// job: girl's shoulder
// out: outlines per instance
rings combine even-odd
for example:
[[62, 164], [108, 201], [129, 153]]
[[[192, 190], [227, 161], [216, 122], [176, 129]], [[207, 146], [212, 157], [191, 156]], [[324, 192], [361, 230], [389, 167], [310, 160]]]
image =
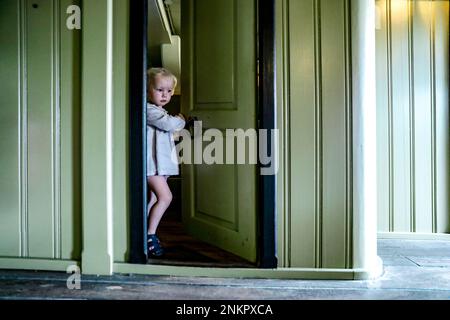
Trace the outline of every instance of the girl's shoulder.
[[147, 103], [147, 108], [155, 109], [158, 110], [167, 112], [166, 111], [165, 109], [161, 107], [151, 103]]
[[147, 115], [164, 115], [168, 115], [168, 111], [163, 108], [153, 104], [149, 103], [147, 103]]

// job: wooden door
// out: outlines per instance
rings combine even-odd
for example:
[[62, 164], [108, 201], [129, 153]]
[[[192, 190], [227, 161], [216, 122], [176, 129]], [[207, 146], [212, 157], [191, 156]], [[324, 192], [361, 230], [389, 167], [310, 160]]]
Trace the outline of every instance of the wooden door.
[[[212, 128], [225, 137], [227, 129], [256, 129], [256, 25], [254, 1], [222, 0], [187, 0], [182, 2], [182, 111], [201, 120], [204, 140]], [[182, 169], [183, 187], [182, 191], [183, 213], [183, 222], [189, 233], [202, 240], [238, 255], [252, 262], [256, 261], [256, 239], [257, 167], [253, 164], [221, 164], [206, 164], [183, 164]], [[202, 142], [203, 150], [214, 141], [213, 137], [210, 142]]]

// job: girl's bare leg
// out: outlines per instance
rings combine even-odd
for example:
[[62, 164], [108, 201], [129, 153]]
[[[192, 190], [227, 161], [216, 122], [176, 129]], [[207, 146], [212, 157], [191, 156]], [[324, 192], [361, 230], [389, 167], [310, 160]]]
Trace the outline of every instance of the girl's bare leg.
[[163, 215], [169, 206], [172, 200], [172, 194], [169, 187], [167, 183], [167, 176], [148, 176], [147, 180], [150, 190], [154, 193], [156, 197], [156, 201], [153, 206], [151, 206], [149, 215], [148, 226], [148, 234], [155, 234], [160, 221]]
[[147, 218], [149, 217], [150, 211], [154, 204], [156, 203], [157, 199], [155, 193], [150, 190], [148, 190], [149, 198], [150, 200], [147, 206]]

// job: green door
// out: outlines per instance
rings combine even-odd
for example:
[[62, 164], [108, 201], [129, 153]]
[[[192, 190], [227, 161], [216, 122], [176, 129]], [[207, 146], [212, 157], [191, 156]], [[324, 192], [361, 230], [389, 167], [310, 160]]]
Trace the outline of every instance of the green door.
[[[208, 145], [215, 142], [218, 134], [224, 137], [228, 129], [256, 129], [256, 54], [255, 5], [254, 1], [206, 0], [190, 0], [182, 2], [182, 112], [195, 117], [202, 121], [203, 139], [202, 150], [207, 151]], [[245, 164], [227, 164], [225, 151], [222, 159], [225, 164], [220, 164], [220, 160], [213, 164], [206, 164], [203, 158], [201, 164], [183, 164], [182, 169], [183, 187], [182, 191], [183, 213], [183, 222], [188, 232], [197, 238], [240, 256], [252, 262], [256, 262], [256, 210], [257, 190], [256, 165], [248, 164], [248, 156]]]

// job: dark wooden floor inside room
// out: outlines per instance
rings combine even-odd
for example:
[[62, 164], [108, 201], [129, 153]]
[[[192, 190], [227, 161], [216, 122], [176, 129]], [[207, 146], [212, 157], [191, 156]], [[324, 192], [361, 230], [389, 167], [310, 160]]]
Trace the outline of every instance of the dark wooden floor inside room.
[[184, 232], [181, 222], [169, 216], [163, 218], [159, 225], [157, 234], [165, 251], [165, 255], [160, 258], [154, 258], [148, 259], [148, 264], [170, 265], [181, 266], [222, 267], [251, 268], [256, 266], [235, 255], [221, 249], [198, 240], [192, 237]]

